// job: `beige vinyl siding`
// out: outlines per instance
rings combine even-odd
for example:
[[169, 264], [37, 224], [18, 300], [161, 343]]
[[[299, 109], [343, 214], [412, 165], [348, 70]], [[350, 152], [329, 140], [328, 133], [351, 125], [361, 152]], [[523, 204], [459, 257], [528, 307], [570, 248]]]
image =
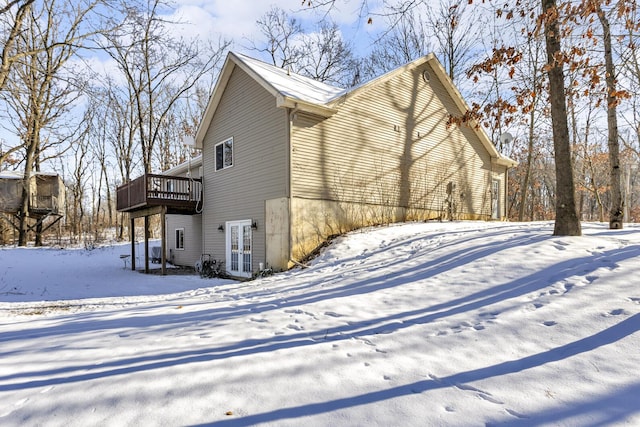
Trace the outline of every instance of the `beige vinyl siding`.
[[[288, 141], [288, 120], [287, 111], [276, 107], [275, 98], [237, 66], [231, 75], [203, 141], [203, 167], [204, 201], [203, 222], [204, 250], [218, 260], [225, 260], [225, 232], [218, 231], [218, 227], [228, 221], [252, 219], [257, 222], [258, 228], [252, 231], [252, 258], [253, 270], [257, 269], [257, 263], [266, 261], [265, 234], [265, 200], [287, 197], [289, 156]], [[214, 146], [229, 138], [233, 138], [233, 166], [216, 172]]]
[[428, 84], [422, 79], [422, 72], [426, 70], [435, 75], [427, 63], [420, 67], [401, 73], [386, 81], [355, 92], [339, 106], [338, 112], [332, 117], [325, 119], [301, 113], [296, 114], [292, 135], [292, 197], [371, 204], [405, 208], [403, 216], [410, 220], [417, 210], [432, 211], [431, 217], [446, 209], [447, 184], [452, 181], [457, 186], [452, 195], [458, 217], [488, 217], [490, 213], [490, 192], [491, 162], [489, 154], [471, 129], [446, 125], [449, 113], [459, 114], [452, 99], [438, 80], [433, 77]]
[[[201, 215], [166, 215], [167, 249], [167, 259], [175, 265], [194, 267], [195, 263], [200, 259], [202, 252], [202, 224]], [[184, 249], [176, 249], [176, 230], [180, 228], [184, 229]]]

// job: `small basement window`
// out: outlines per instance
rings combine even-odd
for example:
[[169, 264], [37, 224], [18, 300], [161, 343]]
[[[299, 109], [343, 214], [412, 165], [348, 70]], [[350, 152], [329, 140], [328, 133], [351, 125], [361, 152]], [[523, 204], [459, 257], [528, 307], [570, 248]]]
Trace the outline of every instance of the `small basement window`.
[[184, 228], [180, 228], [175, 230], [175, 248], [177, 249], [184, 250]]
[[220, 143], [215, 146], [215, 169], [216, 171], [224, 169], [233, 166], [233, 138], [230, 138]]

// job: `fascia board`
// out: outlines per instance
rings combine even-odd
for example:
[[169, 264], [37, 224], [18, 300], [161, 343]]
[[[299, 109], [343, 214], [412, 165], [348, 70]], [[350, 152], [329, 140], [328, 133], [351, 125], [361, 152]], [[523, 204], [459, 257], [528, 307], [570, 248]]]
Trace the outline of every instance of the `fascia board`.
[[197, 130], [195, 136], [196, 148], [201, 149], [203, 148], [203, 141], [217, 107], [231, 75], [236, 64], [231, 59], [231, 55], [229, 55], [226, 60], [219, 78], [215, 86]]
[[294, 98], [287, 97], [279, 94], [276, 98], [276, 106], [280, 108], [288, 108], [301, 111], [312, 113], [312, 114], [327, 118], [333, 115], [337, 112], [337, 109], [329, 107], [319, 104], [308, 103]]

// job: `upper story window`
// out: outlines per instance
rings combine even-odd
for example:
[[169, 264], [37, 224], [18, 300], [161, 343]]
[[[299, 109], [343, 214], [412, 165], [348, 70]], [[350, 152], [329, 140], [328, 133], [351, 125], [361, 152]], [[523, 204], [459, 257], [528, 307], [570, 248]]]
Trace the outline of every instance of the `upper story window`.
[[215, 146], [215, 167], [216, 171], [230, 167], [233, 165], [233, 138], [229, 138]]

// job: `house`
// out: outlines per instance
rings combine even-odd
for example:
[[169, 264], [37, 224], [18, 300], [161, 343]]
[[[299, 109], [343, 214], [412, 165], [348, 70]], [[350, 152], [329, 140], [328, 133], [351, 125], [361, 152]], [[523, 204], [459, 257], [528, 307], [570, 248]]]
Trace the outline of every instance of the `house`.
[[[229, 53], [195, 137], [196, 146], [201, 150], [200, 165], [202, 184], [201, 212], [183, 222], [170, 215], [167, 220], [168, 248], [174, 260], [193, 264], [202, 253], [224, 262], [227, 273], [239, 277], [249, 277], [261, 268], [287, 269], [304, 259], [330, 236], [362, 226], [402, 221], [436, 219], [503, 219], [506, 215], [507, 170], [516, 163], [501, 155], [480, 127], [471, 125], [447, 125], [450, 115], [462, 115], [468, 108], [435, 56], [428, 55], [353, 89], [345, 90], [312, 80], [237, 53]], [[186, 173], [185, 167], [170, 172], [176, 174]]]

